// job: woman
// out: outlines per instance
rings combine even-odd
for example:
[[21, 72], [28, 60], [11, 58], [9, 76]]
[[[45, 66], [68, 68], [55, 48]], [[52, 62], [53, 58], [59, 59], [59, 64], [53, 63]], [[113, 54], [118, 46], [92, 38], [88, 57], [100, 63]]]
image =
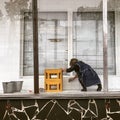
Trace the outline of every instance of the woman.
[[97, 91], [101, 91], [102, 89], [102, 87], [100, 79], [97, 74], [93, 69], [92, 67], [91, 69], [91, 66], [81, 61], [77, 61], [79, 60], [75, 58], [72, 58], [70, 62], [70, 68], [64, 69], [62, 70], [65, 72], [70, 72], [75, 71], [76, 73], [75, 77], [69, 79], [69, 82], [76, 79], [77, 77], [80, 83], [83, 88], [81, 91], [87, 91], [87, 87], [94, 85], [98, 85]]

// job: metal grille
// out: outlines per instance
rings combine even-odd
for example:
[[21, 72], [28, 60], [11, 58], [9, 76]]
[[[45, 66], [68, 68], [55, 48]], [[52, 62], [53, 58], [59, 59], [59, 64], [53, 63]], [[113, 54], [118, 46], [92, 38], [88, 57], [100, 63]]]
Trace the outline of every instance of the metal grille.
[[[65, 12], [43, 12], [38, 14], [38, 32], [39, 56], [39, 74], [43, 75], [46, 68], [56, 68], [67, 67], [68, 42], [67, 35], [67, 13]], [[24, 25], [24, 43], [23, 54], [24, 52], [23, 61], [23, 72], [25, 76], [32, 75], [33, 75], [33, 41], [32, 28], [32, 24], [31, 13], [27, 13], [25, 14]]]
[[[73, 26], [74, 31], [73, 40], [73, 53], [74, 57], [75, 57], [91, 65], [99, 74], [103, 74], [103, 35], [102, 18], [102, 13], [98, 12], [82, 12], [81, 14], [80, 12], [78, 16], [77, 13], [74, 13], [73, 16], [73, 22], [74, 28]], [[114, 35], [115, 37], [114, 26], [114, 14], [115, 13], [111, 12], [109, 13], [108, 14], [108, 70], [109, 74], [115, 74], [115, 40]]]

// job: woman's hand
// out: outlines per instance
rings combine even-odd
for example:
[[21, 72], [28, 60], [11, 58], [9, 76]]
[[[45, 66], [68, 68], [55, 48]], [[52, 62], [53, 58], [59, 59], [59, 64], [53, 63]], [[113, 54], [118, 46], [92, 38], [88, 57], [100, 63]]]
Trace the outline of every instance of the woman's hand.
[[78, 78], [77, 74], [73, 77], [68, 79], [68, 82], [70, 82], [76, 79], [77, 78]]
[[69, 77], [68, 82], [70, 82], [74, 80], [74, 77], [70, 78]]
[[65, 72], [66, 72], [66, 68], [62, 68], [62, 71]]

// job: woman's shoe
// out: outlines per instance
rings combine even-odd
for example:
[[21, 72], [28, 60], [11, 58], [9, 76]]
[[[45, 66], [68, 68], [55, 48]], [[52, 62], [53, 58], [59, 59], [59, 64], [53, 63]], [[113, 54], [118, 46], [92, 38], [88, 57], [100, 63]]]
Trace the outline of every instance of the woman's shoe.
[[87, 91], [87, 88], [83, 88], [83, 89], [80, 90], [82, 91]]
[[99, 84], [98, 85], [97, 91], [101, 91], [102, 90], [102, 86], [103, 85]]

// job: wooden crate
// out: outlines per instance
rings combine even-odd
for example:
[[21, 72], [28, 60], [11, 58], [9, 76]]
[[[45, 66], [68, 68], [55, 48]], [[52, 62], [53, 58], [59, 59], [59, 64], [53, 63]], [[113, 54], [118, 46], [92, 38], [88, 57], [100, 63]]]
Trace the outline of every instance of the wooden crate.
[[63, 87], [62, 83], [63, 79], [62, 69], [45, 69], [45, 91], [50, 92], [58, 92], [62, 91], [62, 87]]

